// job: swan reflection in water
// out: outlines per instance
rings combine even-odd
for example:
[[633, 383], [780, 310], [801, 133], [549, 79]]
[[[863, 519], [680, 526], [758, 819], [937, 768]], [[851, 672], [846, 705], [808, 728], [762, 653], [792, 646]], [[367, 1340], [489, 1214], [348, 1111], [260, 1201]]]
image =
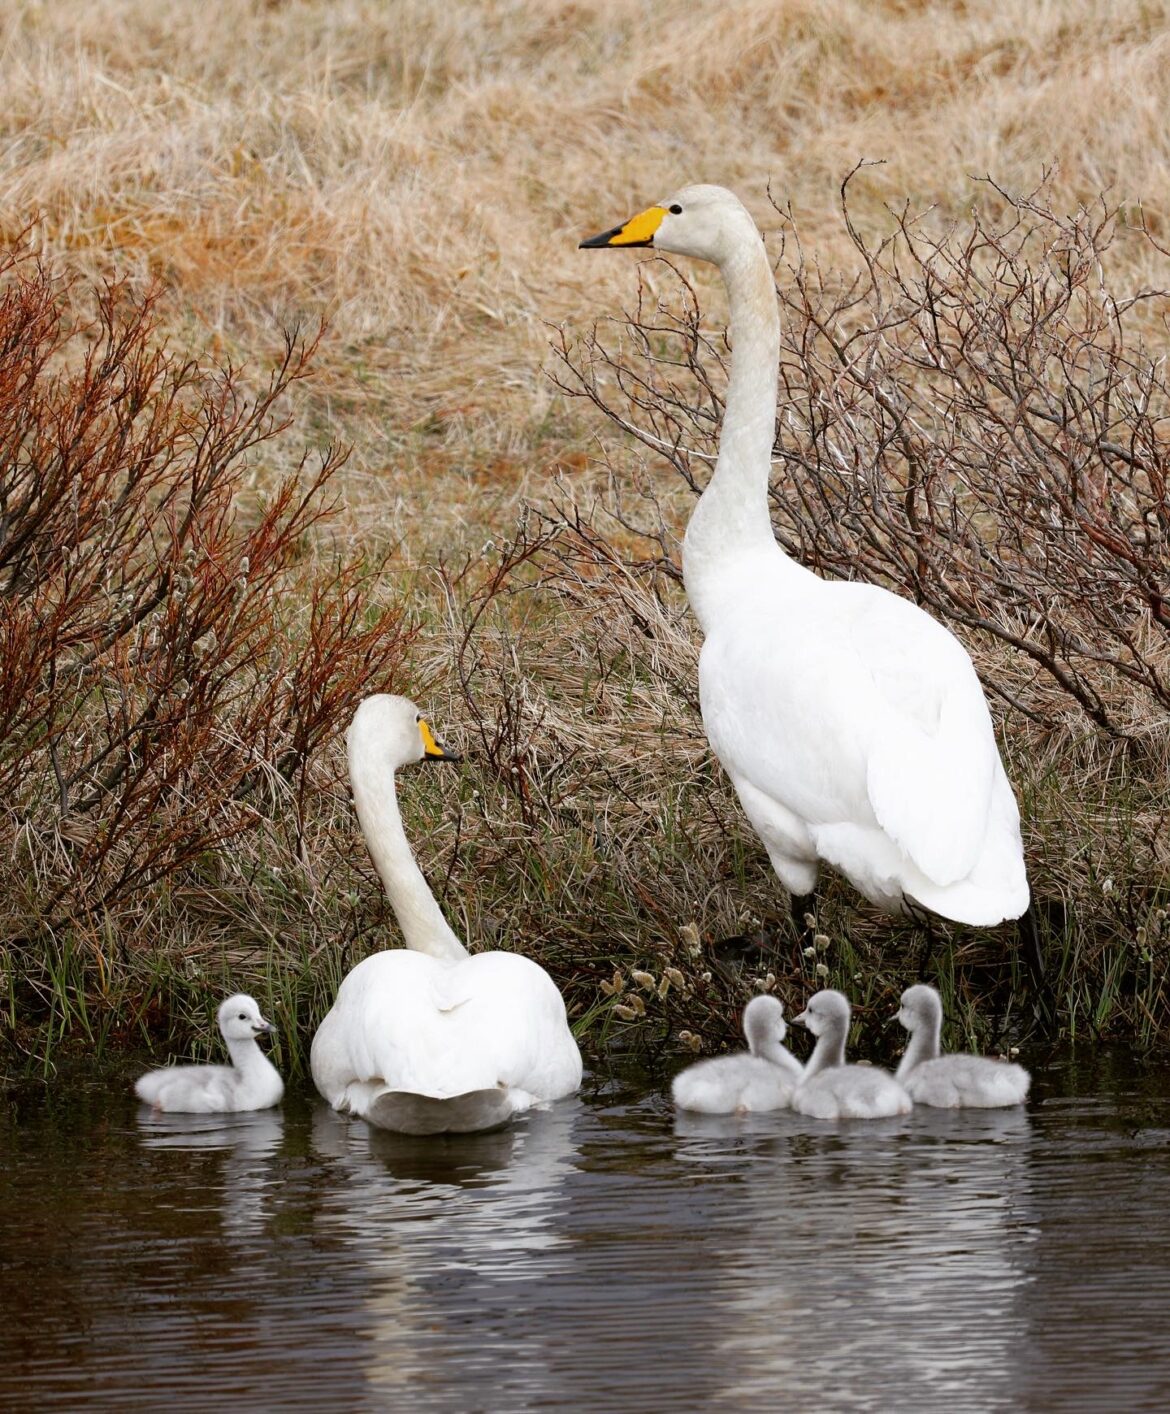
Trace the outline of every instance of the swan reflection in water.
[[1170, 1176], [1165, 1068], [1095, 1058], [1072, 1070], [1040, 1067], [1029, 1108], [1000, 1111], [919, 1110], [901, 1118], [835, 1125], [783, 1113], [735, 1118], [670, 1116], [668, 1092], [620, 1072], [591, 1078], [586, 1098], [520, 1117], [513, 1130], [469, 1138], [420, 1141], [373, 1134], [295, 1089], [280, 1111], [184, 1118], [138, 1114], [122, 1094], [0, 1110], [7, 1286], [18, 1312], [0, 1368], [0, 1399], [24, 1408], [27, 1388], [48, 1390], [50, 1403], [129, 1405], [128, 1392], [165, 1388], [170, 1409], [201, 1409], [233, 1399], [244, 1377], [269, 1407], [442, 1409], [555, 1407], [568, 1391], [589, 1408], [1048, 1408], [1071, 1404], [1161, 1408], [1170, 1373], [1163, 1334], [1170, 1316]]
[[862, 1403], [878, 1388], [941, 1402], [979, 1387], [985, 1408], [1012, 1397], [1024, 1333], [1029, 1251], [1036, 1235], [1028, 1223], [1031, 1126], [1026, 1110], [969, 1112], [917, 1110], [909, 1117], [832, 1127], [795, 1115], [736, 1119], [678, 1115], [679, 1159], [699, 1170], [701, 1187], [726, 1183], [728, 1168], [737, 1171], [739, 1216], [712, 1294], [726, 1316], [720, 1363], [736, 1374], [724, 1393], [746, 1403], [784, 1390], [786, 1398], [828, 1401], [836, 1408]]
[[284, 1135], [284, 1118], [278, 1109], [212, 1114], [169, 1113], [141, 1108], [137, 1116], [142, 1148], [157, 1151], [197, 1151], [205, 1155], [221, 1154], [222, 1160], [215, 1183], [204, 1185], [204, 1194], [221, 1193], [220, 1207], [224, 1234], [231, 1237], [260, 1236], [272, 1219], [275, 1190], [274, 1164]]
[[[366, 1380], [370, 1389], [385, 1392], [415, 1387], [441, 1364], [444, 1378], [471, 1387], [489, 1378], [498, 1391], [500, 1369], [509, 1359], [498, 1338], [515, 1312], [511, 1291], [517, 1283], [562, 1272], [569, 1239], [558, 1220], [563, 1187], [575, 1159], [574, 1126], [582, 1107], [578, 1100], [570, 1099], [531, 1112], [499, 1131], [472, 1135], [415, 1137], [382, 1132], [318, 1106], [312, 1116], [312, 1147], [332, 1168], [332, 1179], [316, 1227], [346, 1248], [348, 1259], [363, 1266], [367, 1279], [364, 1318]], [[564, 1336], [555, 1328], [544, 1334], [555, 1342]]]

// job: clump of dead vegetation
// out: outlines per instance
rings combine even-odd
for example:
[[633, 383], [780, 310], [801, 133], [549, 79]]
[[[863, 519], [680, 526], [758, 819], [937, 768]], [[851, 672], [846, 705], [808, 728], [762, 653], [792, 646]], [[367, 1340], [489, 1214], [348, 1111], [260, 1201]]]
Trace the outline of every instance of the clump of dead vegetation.
[[169, 353], [156, 339], [154, 299], [109, 283], [92, 292], [88, 317], [65, 314], [83, 302], [74, 282], [57, 279], [36, 258], [17, 252], [0, 257], [0, 844], [5, 975], [14, 1027], [71, 1004], [61, 978], [64, 956], [77, 960], [82, 998], [110, 984], [132, 952], [162, 956], [183, 912], [165, 905], [179, 896], [232, 888], [223, 863], [240, 840], [265, 835], [281, 862], [303, 858], [312, 764], [362, 692], [395, 676], [408, 639], [399, 611], [367, 607], [368, 569], [358, 557], [315, 557], [307, 548], [331, 510], [331, 485], [345, 457], [336, 447], [304, 459], [262, 495], [253, 489], [255, 462], [282, 429], [277, 404], [308, 369], [315, 341], [288, 335], [276, 366], [254, 388], [236, 367], [207, 368]]

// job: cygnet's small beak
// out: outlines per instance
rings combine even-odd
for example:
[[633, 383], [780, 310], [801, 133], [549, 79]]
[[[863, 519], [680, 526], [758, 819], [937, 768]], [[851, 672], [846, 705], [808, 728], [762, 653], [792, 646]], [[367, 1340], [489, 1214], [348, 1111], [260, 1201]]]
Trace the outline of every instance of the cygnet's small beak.
[[790, 1018], [792, 1023], [807, 1027], [807, 1011], [804, 1011]]
[[261, 1017], [258, 1022], [254, 1023], [254, 1033], [258, 1036], [262, 1034], [275, 1035], [277, 1030], [272, 1023]]

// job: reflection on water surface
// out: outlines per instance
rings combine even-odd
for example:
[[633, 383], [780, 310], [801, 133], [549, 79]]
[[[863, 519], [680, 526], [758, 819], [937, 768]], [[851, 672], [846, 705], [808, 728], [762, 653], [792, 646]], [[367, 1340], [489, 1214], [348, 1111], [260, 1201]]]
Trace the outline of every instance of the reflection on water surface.
[[290, 1094], [281, 1110], [238, 1116], [153, 1116], [121, 1090], [71, 1085], [20, 1093], [1, 1114], [0, 1406], [205, 1409], [244, 1395], [260, 1408], [494, 1410], [571, 1406], [601, 1409], [964, 1409], [1153, 1408], [1170, 1404], [1170, 1087], [1164, 1068], [1098, 1055], [1039, 1068], [1028, 1110], [961, 1114], [921, 1109], [905, 1119], [835, 1126], [788, 1115], [723, 1120], [673, 1117], [661, 1090], [612, 1078], [501, 1133], [464, 1139], [398, 1139], [336, 1117], [306, 1092]]

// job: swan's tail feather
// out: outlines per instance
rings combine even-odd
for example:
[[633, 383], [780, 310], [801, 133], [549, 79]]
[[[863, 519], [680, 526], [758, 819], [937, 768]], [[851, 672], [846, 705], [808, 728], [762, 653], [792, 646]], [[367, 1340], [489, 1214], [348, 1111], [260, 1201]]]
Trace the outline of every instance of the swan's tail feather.
[[406, 1091], [384, 1091], [371, 1101], [362, 1116], [377, 1128], [413, 1135], [480, 1132], [501, 1128], [509, 1122], [517, 1108], [509, 1091], [501, 1085], [442, 1098]]

